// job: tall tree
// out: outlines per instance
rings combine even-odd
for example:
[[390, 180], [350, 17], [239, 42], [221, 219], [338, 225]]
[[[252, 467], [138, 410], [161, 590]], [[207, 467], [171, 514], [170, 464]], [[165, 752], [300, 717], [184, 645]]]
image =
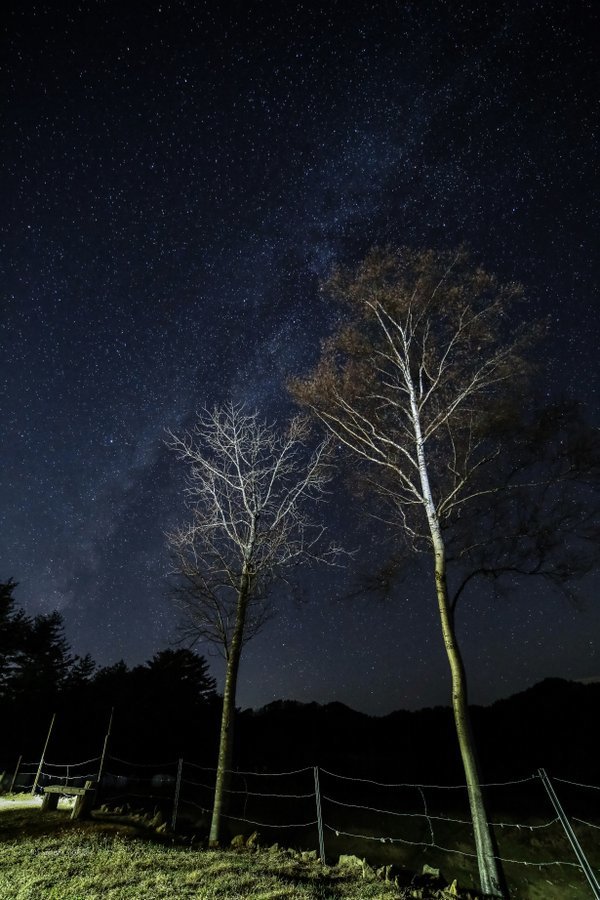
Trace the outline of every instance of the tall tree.
[[334, 563], [339, 555], [338, 547], [323, 545], [324, 527], [311, 513], [324, 498], [331, 471], [327, 455], [327, 440], [310, 450], [308, 425], [296, 417], [283, 432], [240, 405], [230, 404], [201, 414], [193, 428], [180, 436], [171, 435], [171, 447], [188, 466], [187, 498], [192, 521], [169, 536], [168, 542], [181, 583], [177, 597], [187, 617], [189, 636], [216, 644], [226, 660], [226, 668], [215, 795], [210, 834], [211, 844], [218, 841], [232, 755], [232, 742], [238, 672], [243, 645], [260, 627], [269, 615], [268, 596], [273, 582], [305, 559]]
[[173, 701], [173, 693], [182, 694], [184, 699], [188, 704], [194, 701], [201, 702], [208, 702], [215, 696], [216, 686], [216, 680], [210, 675], [207, 660], [190, 649], [181, 647], [176, 649], [165, 649], [157, 652], [142, 668], [156, 685], [156, 690], [162, 694], [167, 701], [169, 695]]
[[64, 624], [61, 614], [57, 611], [30, 617], [17, 607], [13, 593], [18, 584], [11, 579], [0, 586], [0, 697], [10, 700], [31, 700], [54, 697], [69, 683], [89, 677], [94, 664], [89, 657], [82, 659], [72, 655], [64, 633]]
[[12, 578], [0, 585], [0, 700], [8, 697], [12, 690], [12, 685], [17, 671], [19, 657], [23, 649], [26, 637], [31, 627], [31, 622], [22, 610], [18, 609], [13, 594], [17, 584]]
[[64, 623], [61, 615], [57, 610], [47, 614], [42, 614], [34, 617], [26, 633], [21, 652], [19, 653], [14, 682], [15, 691], [33, 699], [48, 700], [56, 698], [58, 694], [66, 685], [70, 673], [77, 660], [72, 656], [67, 640], [64, 635]]
[[482, 890], [489, 895], [503, 895], [483, 798], [469, 714], [466, 675], [455, 631], [454, 613], [448, 587], [447, 537], [452, 525], [470, 506], [498, 489], [492, 473], [503, 446], [492, 437], [503, 431], [498, 424], [506, 413], [505, 395], [527, 370], [524, 331], [513, 316], [513, 307], [521, 292], [516, 285], [504, 285], [470, 261], [465, 251], [442, 255], [431, 251], [373, 250], [356, 269], [337, 269], [326, 288], [345, 305], [346, 313], [333, 337], [324, 345], [321, 357], [311, 377], [292, 383], [292, 392], [354, 456], [364, 478], [380, 499], [379, 518], [392, 523], [415, 550], [427, 550], [432, 556], [434, 582], [443, 640], [451, 674], [454, 719], [468, 790]]

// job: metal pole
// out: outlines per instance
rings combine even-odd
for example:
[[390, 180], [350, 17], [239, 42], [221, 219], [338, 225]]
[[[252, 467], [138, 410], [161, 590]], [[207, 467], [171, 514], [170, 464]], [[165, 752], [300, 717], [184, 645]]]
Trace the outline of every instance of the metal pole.
[[31, 791], [32, 796], [34, 796], [37, 788], [43, 765], [47, 748], [55, 721], [56, 713], [53, 713], [40, 761]]
[[323, 828], [320, 789], [319, 782], [318, 767], [314, 766], [314, 771], [315, 795], [316, 800], [317, 818], [319, 845], [320, 857], [323, 865], [325, 865], [325, 854]]
[[22, 754], [18, 758], [17, 764], [13, 775], [9, 790], [9, 794], [12, 794], [16, 780], [17, 776], [22, 760]]
[[183, 760], [181, 757], [178, 761], [178, 767], [175, 791], [171, 826], [173, 831], [175, 831], [178, 811], [178, 807], [182, 776]]
[[114, 711], [114, 707], [111, 707], [111, 711], [109, 721], [107, 732], [104, 739], [103, 748], [100, 760], [97, 776], [97, 790], [99, 791], [101, 787], [101, 780], [104, 768], [109, 738], [111, 734]]
[[540, 777], [574, 851], [578, 861], [590, 885], [593, 894], [596, 900], [600, 900], [600, 885], [584, 853], [568, 818], [563, 810], [549, 778], [544, 768], [538, 769]]

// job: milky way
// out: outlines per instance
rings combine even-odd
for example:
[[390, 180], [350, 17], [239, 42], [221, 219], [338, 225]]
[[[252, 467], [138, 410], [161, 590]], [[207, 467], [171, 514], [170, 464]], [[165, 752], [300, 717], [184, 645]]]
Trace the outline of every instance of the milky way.
[[[231, 397], [256, 405], [275, 418], [290, 414], [283, 381], [312, 363], [333, 316], [317, 287], [335, 260], [355, 259], [375, 242], [446, 248], [466, 241], [490, 270], [524, 283], [532, 314], [551, 314], [553, 338], [543, 367], [547, 393], [580, 397], [593, 412], [597, 396], [598, 211], [594, 190], [598, 161], [597, 18], [594, 2], [414, 3], [90, 3], [7, 5], [3, 28], [2, 275], [0, 578], [19, 581], [17, 597], [31, 613], [60, 609], [73, 648], [104, 663], [143, 661], [173, 638], [174, 616], [167, 596], [165, 531], [183, 516], [182, 474], [164, 447], [164, 430], [183, 428], [197, 408]], [[279, 696], [342, 701], [374, 712], [446, 701], [448, 679], [425, 572], [403, 585], [399, 596], [382, 606], [334, 601], [343, 590], [330, 578], [312, 573], [304, 579], [305, 605], [285, 604], [280, 616], [247, 650], [239, 698], [243, 705], [259, 705]], [[582, 585], [583, 612], [535, 587], [500, 606], [484, 596], [465, 603], [463, 633], [475, 699], [487, 702], [548, 675], [582, 677], [600, 675], [593, 635], [600, 624], [591, 582]], [[348, 519], [347, 500], [333, 499], [333, 523]], [[366, 530], [350, 538], [369, 545]]]

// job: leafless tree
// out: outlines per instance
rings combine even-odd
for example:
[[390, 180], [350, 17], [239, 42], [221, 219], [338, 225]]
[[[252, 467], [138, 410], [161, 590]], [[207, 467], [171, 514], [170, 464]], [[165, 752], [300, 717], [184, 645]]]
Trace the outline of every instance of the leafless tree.
[[[597, 567], [600, 538], [600, 433], [587, 420], [584, 410], [570, 399], [548, 402], [546, 397], [535, 397], [529, 409], [514, 409], [500, 420], [492, 440], [502, 445], [502, 455], [494, 457], [494, 474], [481, 470], [481, 489], [468, 505], [468, 514], [455, 516], [443, 525], [448, 569], [450, 606], [454, 615], [463, 595], [482, 580], [487, 581], [495, 597], [510, 592], [534, 578], [544, 581], [550, 590], [561, 594], [574, 604], [578, 604], [577, 582]], [[374, 596], [383, 599], [393, 594], [399, 581], [412, 569], [410, 559], [401, 547], [394, 547], [377, 568], [367, 563], [357, 577], [348, 597]]]
[[517, 285], [503, 285], [479, 267], [473, 267], [465, 251], [448, 254], [409, 251], [373, 250], [356, 269], [337, 270], [327, 285], [328, 293], [344, 302], [347, 311], [333, 337], [324, 345], [321, 358], [311, 377], [291, 384], [292, 394], [324, 424], [335, 440], [354, 453], [361, 476], [379, 497], [378, 517], [396, 527], [412, 548], [430, 552], [442, 634], [451, 673], [454, 720], [468, 789], [482, 890], [492, 896], [504, 895], [484, 805], [469, 714], [466, 675], [455, 631], [454, 612], [448, 588], [447, 528], [473, 504], [480, 504], [498, 488], [492, 476], [503, 446], [490, 436], [500, 433], [507, 385], [512, 387], [527, 373], [527, 339], [510, 313], [521, 292]]
[[212, 845], [218, 842], [231, 761], [237, 677], [243, 645], [258, 631], [270, 613], [269, 590], [275, 579], [286, 577], [292, 567], [309, 560], [335, 564], [341, 555], [338, 546], [325, 543], [325, 527], [314, 515], [316, 507], [326, 499], [326, 487], [332, 475], [327, 438], [311, 450], [307, 420], [296, 416], [284, 432], [258, 418], [258, 413], [232, 403], [200, 414], [193, 428], [180, 436], [170, 434], [170, 446], [189, 467], [186, 494], [191, 515], [190, 522], [167, 537], [181, 583], [178, 597], [187, 617], [189, 635], [216, 645], [225, 657], [226, 667], [218, 763], [210, 837]]

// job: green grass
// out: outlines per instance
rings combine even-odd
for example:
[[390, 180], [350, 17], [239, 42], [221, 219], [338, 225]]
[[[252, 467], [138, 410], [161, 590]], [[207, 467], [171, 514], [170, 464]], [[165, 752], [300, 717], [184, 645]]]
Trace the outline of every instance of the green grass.
[[382, 883], [364, 880], [355, 874], [321, 867], [318, 862], [301, 860], [287, 851], [257, 853], [193, 849], [167, 841], [161, 842], [142, 829], [96, 816], [90, 822], [72, 822], [63, 811], [42, 814], [38, 808], [0, 812], [0, 900], [135, 900], [188, 900], [236, 900], [241, 897], [260, 900], [384, 900], [400, 896], [397, 890]]
[[[15, 808], [0, 811], [0, 900], [180, 900], [330, 900], [390, 900], [412, 896], [410, 892], [361, 875], [361, 870], [326, 868], [314, 859], [301, 859], [294, 851], [216, 851], [203, 849], [198, 842], [163, 836], [133, 820], [95, 813], [89, 821], [72, 821], [66, 810], [42, 813], [39, 808]], [[424, 861], [439, 865], [448, 880], [458, 878], [460, 897], [470, 896], [465, 887], [474, 882], [473, 859], [459, 854], [442, 854], [436, 858], [420, 849], [369, 842], [340, 845], [328, 834], [330, 852], [364, 854], [374, 866], [394, 862], [408, 873], [420, 870]], [[591, 893], [580, 870], [571, 866], [548, 867], [507, 865], [505, 869], [513, 900], [587, 900]], [[508, 858], [547, 861], [572, 858], [559, 825], [555, 824], [537, 831], [505, 829], [500, 834], [500, 854]], [[590, 853], [590, 863], [600, 870], [600, 849], [590, 829], [578, 826], [582, 843]], [[461, 831], [455, 824], [453, 833], [445, 834], [439, 826], [435, 836], [445, 845], [461, 845]], [[470, 843], [464, 840], [465, 851], [470, 851]]]

